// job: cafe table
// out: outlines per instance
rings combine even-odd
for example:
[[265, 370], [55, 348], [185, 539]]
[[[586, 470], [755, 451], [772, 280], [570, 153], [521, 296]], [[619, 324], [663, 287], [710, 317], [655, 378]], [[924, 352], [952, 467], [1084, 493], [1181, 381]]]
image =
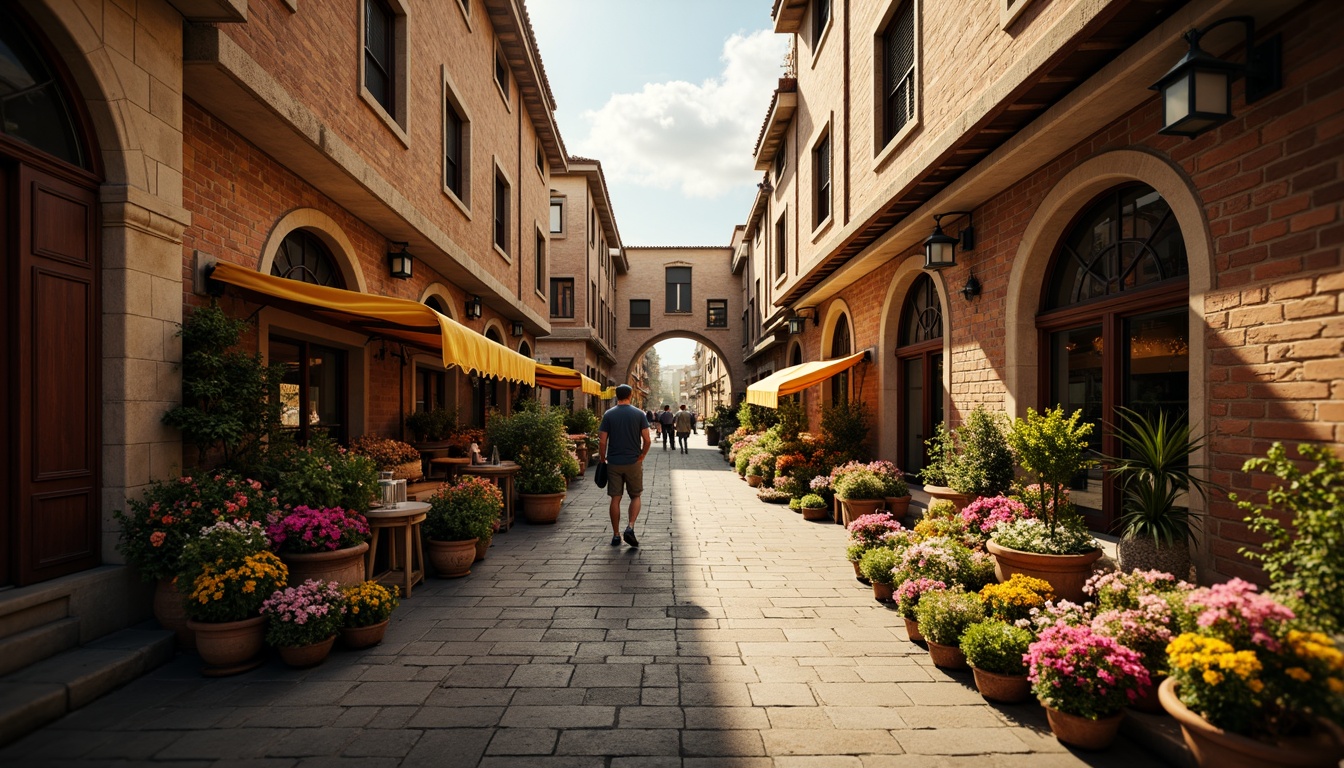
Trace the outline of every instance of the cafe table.
[[520, 468], [517, 463], [510, 461], [503, 461], [499, 464], [470, 464], [459, 466], [458, 471], [460, 475], [473, 475], [483, 477], [492, 481], [500, 489], [503, 496], [503, 508], [501, 518], [501, 524], [506, 532], [513, 524], [515, 516], [514, 511], [515, 501], [514, 478]]
[[[423, 581], [425, 575], [422, 524], [430, 507], [428, 502], [408, 501], [391, 506], [373, 508], [365, 515], [371, 530], [371, 540], [366, 562], [366, 578], [387, 586], [399, 586], [403, 595], [410, 598], [413, 585]], [[374, 570], [378, 556], [380, 540], [384, 529], [388, 530], [386, 568], [375, 575]]]

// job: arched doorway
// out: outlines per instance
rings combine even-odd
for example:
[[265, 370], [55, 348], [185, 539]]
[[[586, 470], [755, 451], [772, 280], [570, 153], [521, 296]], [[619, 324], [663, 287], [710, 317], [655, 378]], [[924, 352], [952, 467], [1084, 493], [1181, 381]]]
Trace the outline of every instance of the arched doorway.
[[[837, 319], [831, 334], [828, 359], [834, 359], [847, 356], [853, 353], [852, 336], [848, 314], [841, 314]], [[830, 379], [830, 394], [829, 405], [833, 406], [847, 404], [850, 393], [850, 370], [845, 370]]]
[[0, 503], [0, 530], [6, 532], [0, 550], [0, 585], [33, 583], [95, 566], [99, 561], [101, 434], [100, 269], [96, 148], [78, 97], [53, 49], [10, 6], [0, 7], [0, 67], [4, 72], [5, 98], [0, 130], [0, 243], [6, 268], [0, 271], [0, 293], [6, 305], [0, 338], [4, 370], [0, 382], [0, 458], [6, 496]]
[[907, 295], [901, 310], [896, 350], [899, 399], [899, 438], [897, 456], [898, 463], [908, 474], [921, 471], [927, 462], [927, 447], [925, 442], [944, 418], [943, 409], [943, 318], [941, 302], [932, 278], [926, 273], [916, 278]]
[[[668, 331], [652, 337], [633, 349], [624, 366], [611, 369], [615, 384], [630, 384], [634, 390], [633, 403], [657, 411], [665, 403], [675, 408], [684, 401], [689, 409], [706, 418], [714, 413], [716, 406], [734, 407], [739, 399], [734, 387], [744, 387], [745, 378], [740, 378], [741, 355], [731, 358], [726, 356], [722, 348], [711, 339], [694, 333], [678, 331]], [[652, 379], [661, 376], [665, 371], [648, 371], [649, 352], [670, 340], [679, 340], [693, 343], [700, 355], [673, 367], [684, 367], [688, 369], [690, 387], [683, 400], [679, 388], [676, 392], [652, 386]], [[658, 363], [660, 370], [664, 362], [660, 358]]]
[[[1057, 244], [1047, 276], [1036, 326], [1040, 335], [1041, 406], [1062, 406], [1067, 414], [1080, 409], [1084, 420], [1094, 425], [1088, 446], [1095, 455], [1120, 455], [1120, 441], [1103, 426], [1113, 422], [1117, 407], [1129, 407], [1147, 415], [1163, 412], [1173, 416], [1188, 414], [1190, 404], [1189, 269], [1182, 230], [1165, 198], [1149, 185], [1130, 182], [1108, 189], [1083, 207]], [[1079, 475], [1072, 484], [1072, 498], [1094, 527], [1108, 526], [1118, 511], [1118, 495], [1098, 468]]]

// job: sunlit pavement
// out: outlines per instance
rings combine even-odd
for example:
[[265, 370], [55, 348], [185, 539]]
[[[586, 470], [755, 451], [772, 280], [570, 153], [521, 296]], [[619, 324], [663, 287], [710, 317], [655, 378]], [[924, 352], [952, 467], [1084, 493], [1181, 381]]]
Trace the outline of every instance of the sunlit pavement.
[[383, 645], [363, 652], [339, 651], [315, 670], [293, 671], [275, 661], [254, 672], [226, 679], [203, 679], [191, 653], [2, 751], [0, 765], [363, 766], [675, 767], [832, 768], [965, 765], [985, 766], [1154, 765], [1155, 757], [1123, 739], [1106, 753], [1068, 752], [1053, 739], [1038, 705], [990, 706], [975, 692], [970, 674], [935, 670], [922, 648], [908, 641], [897, 613], [875, 602], [843, 558], [844, 529], [830, 523], [807, 523], [785, 506], [763, 504], [698, 434], [688, 456], [654, 447], [645, 466], [645, 508], [637, 527], [641, 548], [611, 547], [605, 492], [586, 477], [574, 485], [557, 526], [519, 525], [501, 536], [468, 578], [424, 584], [398, 609]]

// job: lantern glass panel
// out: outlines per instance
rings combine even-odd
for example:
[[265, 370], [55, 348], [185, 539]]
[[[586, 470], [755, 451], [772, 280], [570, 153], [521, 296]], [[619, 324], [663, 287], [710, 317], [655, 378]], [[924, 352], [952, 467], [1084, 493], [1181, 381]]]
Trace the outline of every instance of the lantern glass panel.
[[1190, 96], [1189, 91], [1190, 81], [1189, 77], [1181, 77], [1174, 80], [1164, 88], [1164, 102], [1165, 124], [1169, 126], [1186, 118], [1190, 111]]
[[1223, 72], [1196, 70], [1194, 74], [1195, 86], [1195, 111], [1203, 113], [1212, 113], [1222, 115], [1228, 114], [1230, 110], [1228, 100], [1228, 75]]

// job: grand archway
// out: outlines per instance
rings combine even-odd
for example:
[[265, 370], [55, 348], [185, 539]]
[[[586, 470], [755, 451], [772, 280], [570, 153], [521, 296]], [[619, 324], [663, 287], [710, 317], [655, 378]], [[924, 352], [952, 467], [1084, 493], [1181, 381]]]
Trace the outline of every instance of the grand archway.
[[[740, 354], [732, 355], [726, 353], [721, 344], [705, 335], [687, 331], [673, 330], [650, 335], [645, 338], [622, 345], [622, 351], [617, 355], [618, 363], [614, 370], [619, 373], [618, 383], [629, 383], [639, 362], [643, 359], [646, 353], [660, 342], [672, 339], [687, 339], [701, 344], [715, 355], [727, 369], [728, 388], [725, 399], [727, 403], [736, 404], [745, 396], [745, 369], [742, 363]], [[626, 354], [624, 349], [631, 349], [632, 353]]]

